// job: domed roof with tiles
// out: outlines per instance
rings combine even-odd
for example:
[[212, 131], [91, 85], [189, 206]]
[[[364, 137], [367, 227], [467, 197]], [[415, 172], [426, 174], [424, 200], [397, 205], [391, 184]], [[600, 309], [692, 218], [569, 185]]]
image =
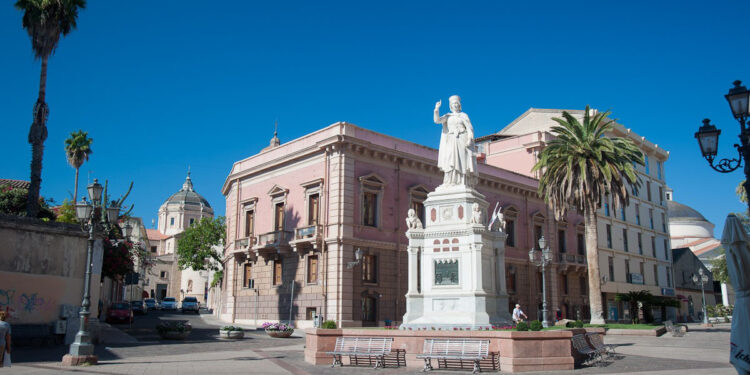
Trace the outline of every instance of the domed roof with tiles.
[[200, 210], [213, 213], [213, 210], [206, 199], [195, 191], [190, 176], [189, 172], [181, 189], [168, 198], [162, 206], [162, 208], [170, 208], [176, 206], [184, 207], [185, 209], [196, 210]]

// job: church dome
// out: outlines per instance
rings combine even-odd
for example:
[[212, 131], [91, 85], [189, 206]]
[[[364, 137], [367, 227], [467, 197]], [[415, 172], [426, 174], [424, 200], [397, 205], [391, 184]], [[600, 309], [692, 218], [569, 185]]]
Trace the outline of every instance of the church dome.
[[191, 207], [197, 209], [203, 208], [204, 211], [213, 211], [210, 205], [206, 199], [195, 191], [190, 176], [189, 172], [181, 189], [168, 198], [165, 202], [163, 206], [171, 206], [178, 205], [187, 208]]
[[708, 221], [705, 217], [696, 210], [690, 207], [680, 203], [673, 201], [667, 201], [668, 213], [670, 222], [679, 221]]

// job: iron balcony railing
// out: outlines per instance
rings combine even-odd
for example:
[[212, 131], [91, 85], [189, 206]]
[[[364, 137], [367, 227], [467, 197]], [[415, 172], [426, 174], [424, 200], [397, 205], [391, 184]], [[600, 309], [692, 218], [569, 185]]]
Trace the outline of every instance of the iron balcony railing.
[[235, 249], [241, 249], [246, 248], [249, 246], [254, 246], [256, 242], [256, 238], [252, 236], [250, 236], [250, 237], [239, 239], [235, 242]]
[[295, 240], [313, 238], [317, 237], [318, 233], [318, 225], [310, 225], [309, 226], [301, 227], [295, 229]]
[[289, 241], [293, 238], [293, 231], [277, 230], [279, 231], [275, 231], [259, 235], [258, 240], [258, 245], [263, 246], [271, 246], [288, 245]]

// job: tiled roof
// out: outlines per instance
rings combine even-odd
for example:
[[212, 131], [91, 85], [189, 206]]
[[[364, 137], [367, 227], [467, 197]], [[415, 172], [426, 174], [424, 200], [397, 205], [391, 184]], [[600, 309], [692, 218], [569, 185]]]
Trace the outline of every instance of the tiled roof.
[[4, 185], [8, 185], [14, 188], [16, 188], [29, 189], [30, 185], [29, 181], [22, 180], [6, 179], [0, 179], [0, 186]]
[[151, 240], [161, 240], [169, 238], [170, 236], [163, 234], [157, 230], [155, 229], [146, 229], [148, 239]]

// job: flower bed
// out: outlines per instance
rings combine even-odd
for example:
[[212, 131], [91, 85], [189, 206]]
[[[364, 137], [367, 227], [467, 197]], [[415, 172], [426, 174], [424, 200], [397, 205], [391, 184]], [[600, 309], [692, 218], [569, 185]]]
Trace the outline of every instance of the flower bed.
[[173, 340], [183, 340], [188, 337], [188, 336], [192, 330], [192, 326], [186, 321], [165, 321], [156, 325], [156, 329], [158, 333], [162, 339]]
[[282, 323], [278, 323], [264, 322], [262, 327], [270, 337], [279, 338], [286, 338], [290, 337], [293, 333], [294, 329], [291, 325], [287, 325]]

